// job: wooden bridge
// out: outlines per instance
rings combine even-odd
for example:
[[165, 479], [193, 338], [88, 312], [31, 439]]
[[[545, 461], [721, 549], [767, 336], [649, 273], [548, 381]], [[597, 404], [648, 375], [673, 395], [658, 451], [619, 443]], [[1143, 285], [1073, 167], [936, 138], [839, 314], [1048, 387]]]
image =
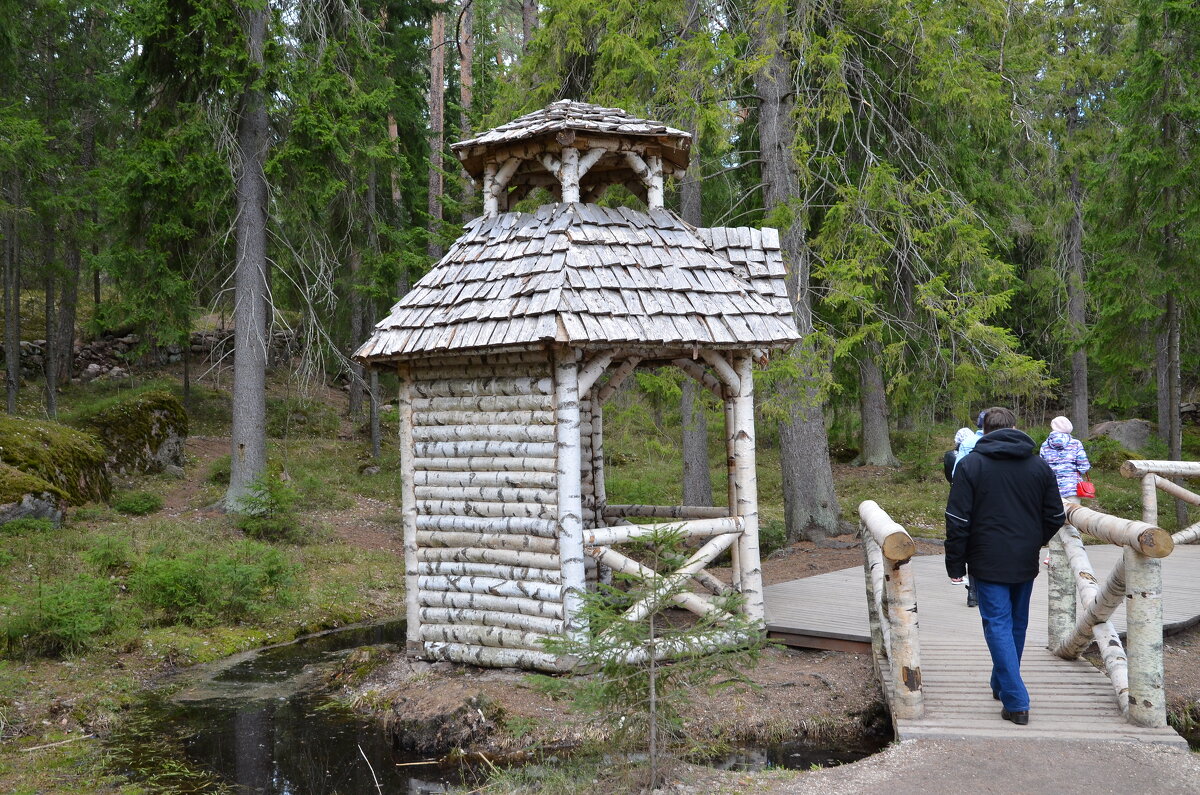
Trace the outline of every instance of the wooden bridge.
[[[978, 610], [965, 607], [965, 588], [949, 583], [942, 555], [905, 558], [901, 565], [889, 560], [868, 531], [867, 520], [887, 528], [877, 539], [908, 540], [907, 534], [877, 507], [864, 509], [864, 544], [875, 547], [874, 584], [861, 567], [769, 586], [765, 590], [767, 632], [788, 645], [872, 652], [899, 738], [1001, 738], [1144, 741], [1187, 747], [1186, 742], [1166, 724], [1162, 691], [1161, 646], [1152, 639], [1200, 622], [1200, 546], [1187, 544], [1200, 534], [1200, 524], [1175, 534], [1174, 542], [1156, 527], [1159, 550], [1155, 552], [1146, 523], [1122, 520], [1072, 506], [1075, 525], [1105, 535], [1120, 525], [1108, 544], [1084, 546], [1068, 537], [1052, 541], [1053, 565], [1058, 566], [1057, 589], [1045, 566], [1035, 585], [1021, 671], [1031, 696], [1030, 725], [1020, 727], [1002, 719], [989, 687], [991, 661], [982, 634]], [[1111, 597], [1113, 587], [1124, 593], [1126, 578], [1132, 587], [1143, 575], [1134, 557], [1151, 563], [1145, 568], [1161, 578], [1158, 588], [1139, 586], [1138, 591], [1162, 594], [1150, 607], [1161, 608], [1161, 624], [1128, 637], [1124, 603], [1138, 600]], [[1108, 649], [1102, 670], [1075, 656], [1095, 636]], [[1147, 486], [1143, 519], [1156, 520], [1152, 488]], [[1119, 705], [1142, 692], [1150, 694], [1124, 712]], [[1149, 481], [1174, 495], [1185, 490]], [[873, 628], [869, 599], [875, 600], [877, 624]], [[1163, 479], [1151, 471], [1130, 474], [1137, 477]], [[1079, 593], [1079, 624], [1076, 628], [1076, 589]], [[1126, 636], [1128, 661], [1119, 639]], [[1103, 604], [1121, 605], [1114, 613]], [[1128, 554], [1130, 543], [1139, 555]]]

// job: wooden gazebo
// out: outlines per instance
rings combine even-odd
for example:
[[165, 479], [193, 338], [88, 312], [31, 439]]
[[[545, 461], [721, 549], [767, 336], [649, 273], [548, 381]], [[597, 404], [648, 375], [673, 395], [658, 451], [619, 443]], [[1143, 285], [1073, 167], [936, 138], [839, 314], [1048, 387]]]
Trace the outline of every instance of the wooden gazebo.
[[[785, 287], [776, 231], [741, 228], [695, 229], [663, 207], [663, 177], [687, 169], [689, 134], [612, 109], [564, 100], [452, 147], [484, 194], [485, 215], [472, 221], [438, 264], [401, 299], [354, 355], [367, 366], [394, 369], [399, 375], [400, 438], [409, 653], [426, 658], [557, 671], [571, 663], [543, 649], [546, 637], [562, 635], [585, 641], [591, 636], [580, 611], [582, 595], [603, 567], [637, 576], [688, 579], [696, 585], [675, 598], [678, 605], [701, 614], [719, 610], [714, 596], [740, 590], [748, 617], [762, 621], [763, 605], [759, 554], [752, 365], [769, 348], [791, 345], [798, 337]], [[729, 508], [608, 505], [604, 489], [603, 403], [636, 367], [675, 364], [724, 401], [730, 467]], [[700, 545], [676, 572], [654, 572], [618, 549], [652, 531], [632, 517], [663, 519]], [[647, 211], [591, 204], [612, 184], [624, 185], [647, 203]], [[505, 211], [512, 201], [541, 186], [561, 200], [530, 213]], [[703, 569], [726, 550], [732, 550], [733, 582], [724, 583]]]

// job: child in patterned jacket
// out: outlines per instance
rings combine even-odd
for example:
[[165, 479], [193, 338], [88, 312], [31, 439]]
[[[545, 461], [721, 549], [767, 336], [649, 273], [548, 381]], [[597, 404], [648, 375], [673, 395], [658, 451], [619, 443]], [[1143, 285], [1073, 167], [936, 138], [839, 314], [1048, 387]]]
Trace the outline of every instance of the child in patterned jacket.
[[1053, 419], [1051, 423], [1051, 432], [1040, 448], [1040, 456], [1048, 463], [1055, 475], [1061, 497], [1076, 503], [1080, 502], [1077, 496], [1077, 485], [1082, 479], [1083, 474], [1090, 470], [1091, 466], [1081, 441], [1072, 436], [1073, 426], [1070, 420], [1062, 415]]

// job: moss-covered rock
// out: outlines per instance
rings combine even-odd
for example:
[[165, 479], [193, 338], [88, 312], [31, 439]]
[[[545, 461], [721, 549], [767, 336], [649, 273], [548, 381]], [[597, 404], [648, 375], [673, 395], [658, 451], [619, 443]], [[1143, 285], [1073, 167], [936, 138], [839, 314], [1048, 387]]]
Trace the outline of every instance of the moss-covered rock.
[[4, 463], [0, 463], [0, 525], [18, 519], [49, 519], [57, 525], [61, 523], [66, 502], [65, 495], [62, 490], [42, 478], [21, 471]]
[[[81, 504], [88, 501], [107, 500], [111, 493], [111, 484], [106, 467], [106, 452], [94, 436], [58, 423], [11, 417], [0, 417], [0, 461], [28, 476], [33, 476], [52, 486], [71, 504]], [[18, 488], [27, 488], [30, 483], [26, 482]]]
[[123, 398], [118, 398], [95, 407], [71, 420], [72, 424], [96, 436], [106, 448], [109, 472], [113, 474], [151, 473], [160, 471], [168, 465], [182, 466], [184, 462], [184, 442], [188, 433], [188, 418], [182, 403], [172, 394], [162, 391], [149, 391]]

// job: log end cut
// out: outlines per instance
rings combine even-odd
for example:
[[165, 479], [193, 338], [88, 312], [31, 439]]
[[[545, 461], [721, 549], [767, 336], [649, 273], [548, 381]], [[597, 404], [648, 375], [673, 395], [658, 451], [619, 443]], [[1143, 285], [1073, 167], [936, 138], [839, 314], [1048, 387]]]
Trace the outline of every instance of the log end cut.
[[1174, 541], [1170, 533], [1160, 527], [1152, 527], [1143, 531], [1138, 537], [1141, 554], [1151, 558], [1164, 558], [1170, 555], [1174, 548]]

